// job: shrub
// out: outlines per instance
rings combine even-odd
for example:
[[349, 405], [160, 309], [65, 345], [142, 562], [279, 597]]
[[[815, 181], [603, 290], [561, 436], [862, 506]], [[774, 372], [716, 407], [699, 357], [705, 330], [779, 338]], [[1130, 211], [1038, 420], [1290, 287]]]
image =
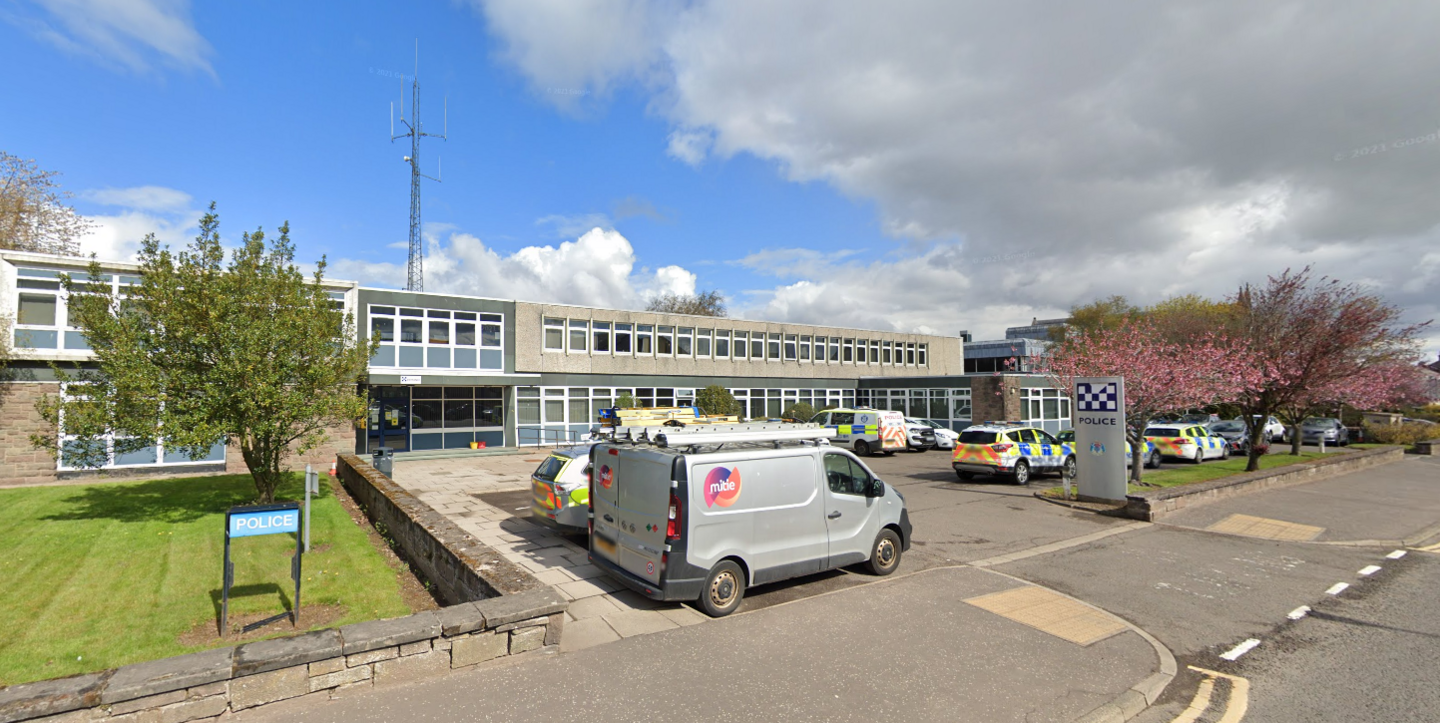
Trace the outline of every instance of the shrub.
[[815, 410], [810, 404], [803, 402], [796, 402], [788, 406], [782, 413], [782, 418], [789, 418], [804, 422], [808, 421], [817, 414]]
[[705, 414], [718, 415], [737, 415], [741, 413], [740, 404], [727, 389], [718, 385], [710, 385], [698, 391], [694, 404]]
[[628, 409], [633, 408], [637, 408], [638, 406], [633, 396], [628, 391], [620, 394], [616, 401], [616, 407]]
[[1436, 438], [1440, 438], [1440, 426], [1415, 422], [1403, 424], [1367, 426], [1364, 431], [1366, 441], [1385, 444], [1412, 445], [1418, 442]]

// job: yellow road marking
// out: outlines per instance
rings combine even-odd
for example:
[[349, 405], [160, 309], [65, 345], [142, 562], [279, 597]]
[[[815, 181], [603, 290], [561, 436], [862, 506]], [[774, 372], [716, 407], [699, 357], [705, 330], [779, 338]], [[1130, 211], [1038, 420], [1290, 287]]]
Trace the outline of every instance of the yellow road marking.
[[1423, 547], [1413, 548], [1420, 551], [1431, 552], [1440, 552], [1440, 543], [1437, 543]]
[[1209, 531], [1282, 541], [1311, 541], [1323, 533], [1325, 528], [1272, 519], [1240, 514], [1233, 514], [1205, 529]]
[[1116, 619], [1081, 603], [1044, 588], [1027, 586], [968, 599], [966, 603], [1082, 646], [1087, 646], [1125, 630], [1127, 626]]
[[[1249, 681], [1245, 678], [1197, 667], [1192, 665], [1187, 667], [1212, 679], [1221, 678], [1228, 680], [1232, 686], [1226, 704], [1226, 710], [1217, 723], [1240, 723], [1248, 710], [1248, 701]], [[1189, 713], [1188, 709], [1182, 716]], [[1181, 718], [1176, 718], [1177, 723]]]
[[1200, 684], [1196, 694], [1189, 707], [1173, 720], [1172, 723], [1194, 723], [1209, 707], [1215, 679], [1207, 677]]

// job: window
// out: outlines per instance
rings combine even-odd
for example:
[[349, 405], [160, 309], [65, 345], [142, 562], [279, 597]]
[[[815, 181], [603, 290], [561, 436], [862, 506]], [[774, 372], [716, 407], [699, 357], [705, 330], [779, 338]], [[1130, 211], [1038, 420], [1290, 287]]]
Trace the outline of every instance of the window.
[[659, 326], [657, 336], [656, 353], [660, 355], [673, 355], [674, 351], [673, 347], [674, 327], [668, 326]]
[[810, 348], [812, 340], [811, 336], [806, 335], [799, 337], [799, 360], [804, 361], [808, 361], [810, 358]]
[[785, 335], [784, 359], [788, 361], [795, 361], [797, 358], [797, 335]]
[[592, 322], [593, 348], [593, 353], [610, 353], [610, 334], [611, 324], [608, 322], [597, 322]]
[[536, 387], [516, 387], [516, 397], [517, 425], [537, 425], [541, 423], [540, 414], [540, 389]]
[[584, 320], [572, 320], [569, 321], [569, 351], [574, 352], [583, 352], [587, 351], [588, 322]]
[[19, 297], [19, 306], [17, 318], [17, 323], [25, 325], [55, 326], [57, 322], [57, 297], [53, 295], [26, 294], [22, 293]]
[[695, 351], [697, 356], [701, 358], [709, 358], [712, 353], [712, 339], [713, 331], [708, 329], [702, 329], [697, 332]]
[[748, 333], [737, 331], [733, 333], [734, 338], [733, 347], [733, 357], [736, 359], [746, 359], [748, 350]]
[[563, 342], [564, 320], [556, 318], [544, 318], [544, 349], [551, 351], [562, 351], [564, 347]]
[[915, 343], [910, 342], [906, 344], [906, 356], [905, 365], [915, 365]]
[[616, 354], [630, 354], [632, 351], [632, 325], [628, 323], [615, 323], [615, 348], [614, 350]]
[[458, 346], [476, 346], [476, 324], [465, 322], [457, 322], [455, 325], [455, 344]]
[[947, 393], [945, 389], [931, 389], [929, 392], [929, 411], [925, 418], [940, 420], [946, 419], [948, 414]]
[[838, 363], [840, 360], [840, 338], [836, 337], [829, 337], [829, 361], [833, 363]]
[[480, 314], [481, 326], [481, 347], [498, 349], [502, 347], [502, 331], [503, 315], [497, 314]]
[[889, 365], [892, 363], [892, 346], [890, 341], [884, 341], [882, 344], [882, 364]]
[[[504, 363], [502, 330], [504, 317], [500, 314], [430, 309], [412, 309], [381, 306], [369, 306], [370, 332], [379, 336], [381, 344], [370, 361], [371, 367], [457, 369], [503, 371]], [[398, 338], [395, 331], [399, 321]]]
[[423, 321], [416, 319], [401, 319], [401, 335], [400, 342], [405, 343], [421, 344], [423, 340], [422, 336], [423, 326]]
[[927, 358], [928, 344], [922, 343], [918, 345], [918, 357], [917, 361], [919, 366], [927, 366]]
[[372, 317], [371, 322], [372, 335], [378, 335], [381, 342], [395, 342], [395, 332], [394, 328], [395, 320], [391, 318]]
[[449, 344], [450, 332], [450, 322], [446, 321], [432, 321], [429, 322], [429, 331], [428, 344]]
[[764, 358], [764, 334], [759, 332], [751, 332], [750, 357], [753, 360], [760, 360]]
[[779, 360], [781, 357], [781, 349], [782, 343], [781, 338], [781, 334], [777, 333], [769, 333], [766, 353], [767, 360]]
[[871, 340], [869, 343], [870, 352], [869, 357], [871, 364], [878, 364], [880, 361], [880, 342], [877, 340]]
[[854, 339], [850, 338], [846, 338], [843, 342], [843, 361], [846, 363], [850, 363], [854, 361]]
[[725, 330], [716, 330], [714, 357], [718, 359], [726, 359], [730, 357], [730, 332]]
[[647, 355], [653, 354], [653, 348], [652, 343], [654, 331], [653, 325], [637, 324], [636, 341], [636, 353]]
[[570, 388], [568, 392], [568, 402], [569, 422], [574, 423], [588, 423], [592, 422], [590, 413], [589, 388]]
[[870, 485], [870, 478], [863, 468], [848, 457], [841, 454], [831, 453], [824, 456], [824, 466], [828, 484], [832, 493], [850, 495], [864, 496]]
[[967, 389], [952, 389], [950, 392], [950, 418], [958, 420], [968, 420], [972, 418], [971, 403], [971, 390]]
[[856, 342], [856, 362], [862, 364], [866, 363], [867, 357], [868, 340], [861, 339]]
[[688, 357], [693, 356], [694, 350], [693, 343], [694, 329], [687, 327], [681, 327], [677, 329], [676, 340], [676, 354], [679, 356]]

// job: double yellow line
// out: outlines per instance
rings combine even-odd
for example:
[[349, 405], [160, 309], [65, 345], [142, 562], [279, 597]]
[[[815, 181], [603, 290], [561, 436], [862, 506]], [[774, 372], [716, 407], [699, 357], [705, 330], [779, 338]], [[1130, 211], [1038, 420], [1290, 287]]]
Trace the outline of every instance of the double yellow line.
[[1217, 723], [1240, 723], [1248, 709], [1248, 698], [1249, 684], [1248, 679], [1194, 666], [1186, 667], [1207, 677], [1199, 685], [1196, 694], [1188, 708], [1175, 718], [1171, 723], [1195, 723], [1210, 707], [1215, 681], [1219, 679], [1229, 680], [1231, 688], [1223, 715]]

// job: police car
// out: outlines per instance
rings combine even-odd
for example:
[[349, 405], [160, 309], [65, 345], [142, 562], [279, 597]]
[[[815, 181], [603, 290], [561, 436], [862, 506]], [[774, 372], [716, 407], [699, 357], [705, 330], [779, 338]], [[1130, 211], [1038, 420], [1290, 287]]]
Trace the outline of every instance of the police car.
[[[1144, 467], [1154, 469], [1160, 467], [1162, 461], [1160, 453], [1154, 444], [1147, 439], [1142, 457]], [[1063, 444], [1068, 444], [1073, 448], [1076, 442], [1076, 432], [1072, 429], [1059, 431], [1056, 436]], [[1132, 445], [1127, 441], [1125, 445], [1125, 466], [1129, 467], [1132, 463]]]
[[1230, 455], [1230, 448], [1228, 443], [1223, 437], [1210, 435], [1206, 428], [1200, 425], [1177, 425], [1151, 425], [1145, 429], [1144, 436], [1147, 441], [1153, 443], [1161, 455], [1188, 460], [1198, 464], [1209, 458], [1228, 459]]
[[1007, 475], [1017, 484], [1024, 485], [1028, 483], [1032, 474], [1044, 472], [1059, 472], [1067, 477], [1075, 477], [1076, 461], [1073, 447], [1062, 443], [1043, 430], [1016, 422], [988, 422], [966, 428], [961, 433], [952, 456], [952, 466], [961, 480], [969, 480], [976, 474]]

